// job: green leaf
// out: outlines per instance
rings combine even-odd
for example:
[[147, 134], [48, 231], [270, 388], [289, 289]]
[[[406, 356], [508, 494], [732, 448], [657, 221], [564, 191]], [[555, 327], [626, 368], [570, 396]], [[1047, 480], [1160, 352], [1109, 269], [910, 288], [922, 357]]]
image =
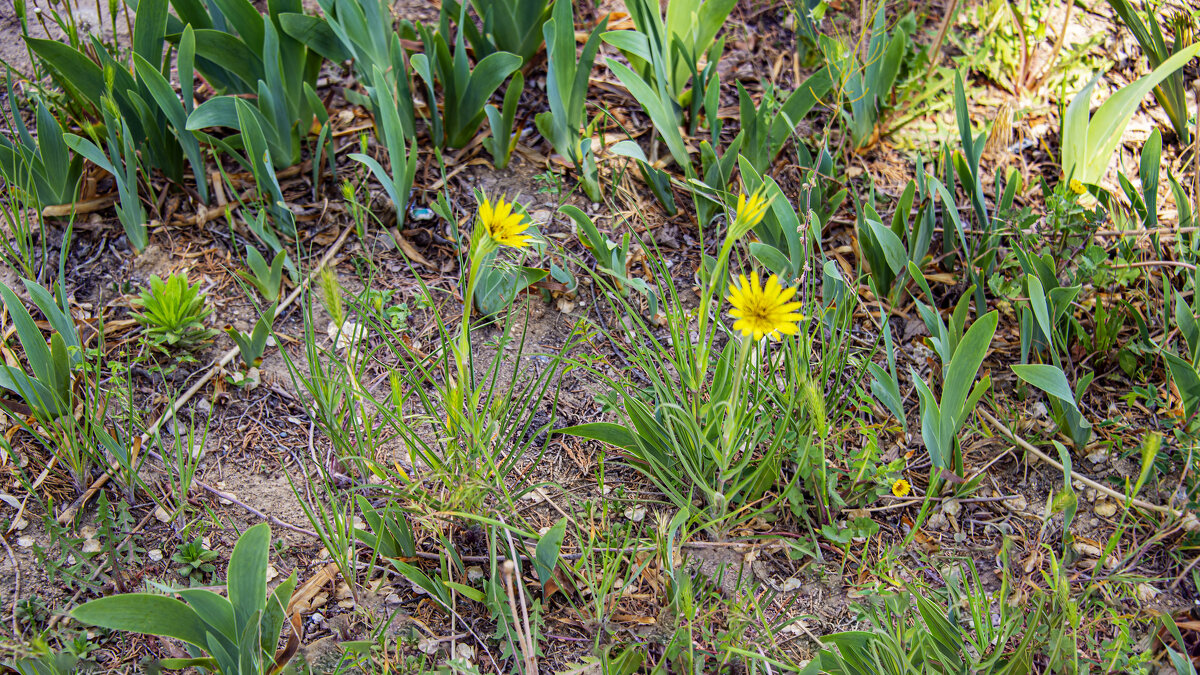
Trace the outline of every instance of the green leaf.
[[1076, 398], [1064, 373], [1059, 367], [1047, 364], [1015, 364], [1011, 366], [1015, 374], [1027, 383], [1040, 389], [1058, 401], [1059, 406], [1065, 406], [1066, 408], [1059, 423], [1076, 446], [1083, 447], [1090, 437], [1092, 425], [1084, 417], [1076, 402]]
[[637, 440], [633, 433], [625, 427], [617, 424], [605, 422], [597, 422], [571, 426], [558, 429], [553, 433], [577, 436], [602, 442], [631, 451], [636, 450], [638, 446]]
[[270, 656], [274, 650], [280, 636], [280, 632], [284, 624], [287, 606], [298, 582], [298, 578], [295, 569], [289, 577], [277, 586], [268, 600], [260, 619], [261, 635], [261, 648], [266, 655]]
[[198, 29], [194, 31], [196, 55], [217, 65], [232, 74], [242, 82], [237, 93], [253, 92], [257, 82], [263, 78], [263, 62], [259, 52], [248, 47], [247, 43], [224, 31], [207, 29]]
[[[908, 262], [908, 254], [903, 242], [892, 230], [874, 219], [867, 219], [866, 222], [881, 248], [885, 260], [892, 273], [896, 274], [905, 269]], [[886, 288], [880, 290], [886, 292]]]
[[158, 662], [163, 668], [171, 670], [181, 670], [189, 668], [203, 668], [213, 672], [218, 672], [219, 667], [216, 659], [209, 657], [200, 657], [196, 658], [172, 658], [162, 659]]
[[151, 63], [161, 63], [164, 43], [165, 32], [168, 14], [167, 7], [167, 0], [138, 0], [136, 10], [136, 20], [133, 33], [133, 54]]
[[36, 378], [46, 385], [53, 381], [53, 363], [50, 351], [40, 330], [18, 297], [8, 286], [0, 284], [0, 293], [23, 349]]
[[542, 586], [545, 587], [552, 577], [565, 535], [567, 520], [564, 516], [539, 539], [535, 553], [535, 568]]
[[441, 582], [448, 588], [457, 592], [477, 603], [483, 603], [486, 597], [485, 593], [478, 589], [455, 582], [448, 581]]
[[1024, 381], [1061, 400], [1074, 404], [1074, 396], [1065, 375], [1059, 367], [1045, 364], [1013, 364], [1011, 369]]
[[227, 638], [232, 646], [236, 638], [236, 634], [233, 608], [228, 599], [207, 589], [193, 588], [175, 590], [185, 600], [206, 623]]
[[609, 58], [608, 66], [644, 109], [667, 146], [675, 160], [689, 177], [694, 176], [694, 170], [680, 131], [678, 117], [669, 107], [673, 103], [661, 99], [651, 86], [639, 75], [627, 66]]
[[326, 21], [321, 18], [300, 13], [282, 13], [278, 16], [282, 30], [290, 36], [303, 43], [326, 59], [335, 63], [341, 63], [351, 59], [352, 55], [347, 51], [339, 37]]
[[198, 130], [211, 127], [222, 127], [239, 129], [236, 102], [236, 98], [232, 96], [219, 96], [208, 100], [196, 107], [188, 117], [186, 124], [187, 130]]
[[988, 351], [998, 323], [998, 312], [993, 310], [975, 321], [959, 343], [946, 374], [946, 380], [941, 399], [940, 406], [944, 414], [950, 416], [957, 428], [964, 420], [969, 411], [963, 409], [968, 393], [971, 389], [983, 360]]
[[54, 40], [37, 39], [26, 37], [26, 42], [32, 51], [56, 74], [59, 84], [69, 91], [76, 91], [98, 109], [105, 91], [103, 72], [99, 65], [68, 45]]
[[783, 279], [790, 278], [791, 263], [785, 254], [773, 246], [760, 242], [749, 242], [749, 253], [766, 268]]
[[235, 629], [238, 634], [242, 633], [253, 616], [263, 608], [266, 597], [266, 572], [270, 539], [270, 529], [268, 523], [260, 523], [246, 530], [239, 539], [231, 555], [228, 570], [228, 592], [230, 601], [234, 609]]
[[265, 21], [263, 15], [247, 0], [210, 0], [220, 11], [229, 25], [241, 38], [249, 46], [256, 49], [262, 46], [264, 39]]
[[183, 104], [177, 96], [167, 80], [148, 62], [141, 55], [133, 54], [134, 66], [140, 80], [176, 132], [179, 141], [191, 165], [202, 201], [208, 202], [207, 181], [205, 177], [205, 166], [198, 140], [187, 130], [187, 114]]
[[1128, 123], [1146, 95], [1163, 80], [1186, 64], [1200, 52], [1200, 42], [1177, 53], [1154, 69], [1151, 73], [1120, 89], [1102, 104], [1090, 121], [1083, 125], [1090, 103], [1090, 96], [1095, 79], [1079, 93], [1068, 107], [1064, 128], [1062, 148], [1063, 173], [1087, 184], [1096, 184], [1104, 174]]
[[1053, 335], [1049, 309], [1042, 283], [1038, 277], [1027, 273], [1026, 278], [1030, 306], [1048, 346], [1053, 347]]
[[1200, 402], [1200, 375], [1190, 363], [1169, 352], [1164, 351], [1162, 355], [1167, 364], [1181, 396], [1184, 406], [1185, 420], [1191, 420]]
[[155, 594], [134, 593], [111, 596], [91, 601], [69, 612], [73, 618], [83, 623], [110, 629], [176, 638], [200, 648], [207, 649], [205, 624], [195, 610], [177, 599]]

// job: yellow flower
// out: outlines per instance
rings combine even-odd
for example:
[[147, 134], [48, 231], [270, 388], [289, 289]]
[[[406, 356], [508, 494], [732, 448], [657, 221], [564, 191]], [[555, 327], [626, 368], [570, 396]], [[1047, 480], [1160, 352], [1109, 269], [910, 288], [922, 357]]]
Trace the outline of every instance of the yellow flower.
[[527, 245], [531, 237], [523, 233], [529, 228], [529, 223], [521, 213], [512, 211], [514, 204], [505, 202], [503, 197], [497, 199], [494, 207], [486, 196], [479, 208], [479, 220], [492, 240], [499, 245], [521, 248]]
[[760, 287], [758, 273], [753, 271], [749, 279], [744, 275], [739, 275], [739, 283], [730, 286], [728, 299], [733, 308], [728, 312], [736, 321], [733, 327], [745, 337], [759, 340], [764, 336], [777, 337], [779, 333], [793, 335], [797, 333], [797, 323], [804, 317], [797, 311], [802, 303], [791, 301], [796, 292], [795, 288], [782, 288], [775, 274], [769, 277], [764, 286]]
[[761, 190], [756, 192], [748, 198], [745, 194], [740, 194], [739, 197], [736, 218], [751, 227], [757, 226], [761, 221], [769, 204], [769, 200], [765, 197], [765, 193]]
[[891, 489], [893, 495], [897, 497], [906, 497], [911, 491], [911, 486], [905, 479], [901, 478], [893, 482]]
[[1069, 186], [1070, 190], [1078, 195], [1082, 195], [1086, 192], [1086, 188], [1082, 182], [1077, 179], [1070, 179]]
[[764, 190], [759, 190], [748, 197], [744, 193], [739, 195], [734, 223], [730, 228], [730, 235], [737, 239], [744, 235], [761, 222], [769, 205], [771, 200], [767, 198]]

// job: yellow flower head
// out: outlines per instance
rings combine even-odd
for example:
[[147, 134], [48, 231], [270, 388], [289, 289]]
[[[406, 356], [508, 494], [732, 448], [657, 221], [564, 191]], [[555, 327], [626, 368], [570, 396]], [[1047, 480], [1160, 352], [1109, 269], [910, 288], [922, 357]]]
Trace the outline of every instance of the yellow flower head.
[[911, 486], [905, 479], [901, 478], [893, 482], [891, 489], [893, 495], [897, 497], [906, 497], [911, 491]]
[[527, 245], [531, 237], [523, 234], [528, 228], [530, 224], [521, 213], [512, 211], [514, 204], [505, 202], [503, 197], [497, 199], [494, 207], [486, 196], [479, 208], [479, 220], [488, 235], [496, 244], [521, 248]]
[[734, 223], [730, 228], [730, 233], [735, 239], [739, 238], [761, 223], [767, 209], [770, 204], [771, 200], [767, 198], [764, 190], [759, 190], [748, 197], [744, 193], [739, 195]]
[[1070, 190], [1078, 195], [1082, 195], [1086, 192], [1086, 188], [1080, 180], [1076, 179], [1070, 179], [1069, 186]]
[[774, 274], [769, 277], [764, 286], [760, 286], [758, 273], [753, 271], [749, 279], [744, 275], [739, 275], [739, 283], [730, 286], [728, 299], [732, 307], [729, 313], [736, 321], [733, 327], [745, 337], [758, 340], [765, 336], [775, 338], [780, 333], [792, 335], [797, 333], [797, 324], [804, 317], [797, 311], [802, 303], [791, 301], [796, 292], [795, 288], [783, 288]]

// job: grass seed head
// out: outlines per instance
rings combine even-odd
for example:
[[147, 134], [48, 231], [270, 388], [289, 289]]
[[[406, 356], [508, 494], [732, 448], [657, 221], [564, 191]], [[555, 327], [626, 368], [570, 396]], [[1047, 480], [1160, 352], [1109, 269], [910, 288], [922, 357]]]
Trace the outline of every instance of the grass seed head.
[[986, 153], [994, 156], [1006, 152], [1008, 147], [1012, 144], [1013, 132], [1013, 114], [1010, 104], [1006, 102], [1001, 105], [991, 128], [985, 148]]
[[334, 272], [330, 267], [326, 266], [321, 270], [318, 280], [320, 296], [322, 302], [333, 323], [338, 326], [342, 326], [345, 322], [345, 311], [341, 288]]

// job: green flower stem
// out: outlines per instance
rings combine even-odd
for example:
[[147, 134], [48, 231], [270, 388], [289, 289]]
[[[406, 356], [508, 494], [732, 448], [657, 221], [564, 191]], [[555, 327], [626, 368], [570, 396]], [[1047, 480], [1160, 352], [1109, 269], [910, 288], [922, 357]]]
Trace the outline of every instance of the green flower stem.
[[[733, 386], [729, 397], [726, 402], [725, 418], [723, 426], [723, 445], [719, 459], [721, 473], [726, 472], [736, 451], [734, 445], [736, 437], [740, 429], [740, 424], [742, 409], [740, 398], [742, 392], [741, 385], [743, 379], [742, 374], [749, 356], [752, 340], [749, 336], [741, 335], [735, 371], [739, 375], [733, 378]], [[724, 475], [720, 481], [724, 483]]]
[[[469, 267], [467, 288], [464, 297], [463, 315], [456, 347], [454, 351], [458, 392], [457, 401], [462, 403], [462, 410], [446, 411], [451, 414], [460, 415], [463, 421], [475, 411], [475, 391], [472, 383], [468, 383], [467, 360], [470, 348], [469, 338], [470, 334], [470, 324], [473, 305], [473, 298], [476, 288], [480, 269], [486, 256], [498, 247], [490, 236], [486, 235], [473, 239]], [[469, 391], [470, 397], [464, 394]]]
[[702, 292], [698, 321], [698, 337], [696, 355], [692, 380], [692, 389], [699, 391], [708, 366], [713, 339], [708, 333], [709, 306], [715, 291], [717, 279], [721, 278], [736, 239], [728, 236], [723, 243], [711, 276]]

